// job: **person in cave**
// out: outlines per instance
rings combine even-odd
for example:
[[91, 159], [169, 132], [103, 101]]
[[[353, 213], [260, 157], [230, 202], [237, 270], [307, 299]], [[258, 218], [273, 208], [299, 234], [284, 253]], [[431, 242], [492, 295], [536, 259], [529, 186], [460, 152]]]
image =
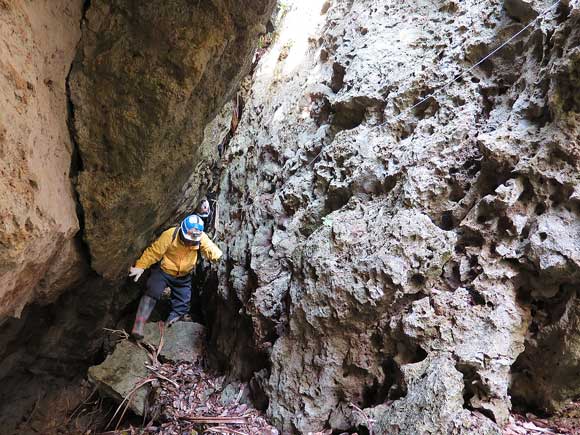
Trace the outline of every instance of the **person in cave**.
[[[209, 282], [211, 270], [211, 263], [204, 261], [203, 256], [198, 256], [197, 264], [192, 272], [192, 280], [191, 303], [190, 315], [183, 316], [183, 320], [188, 320], [203, 324], [205, 320], [205, 312], [203, 309], [204, 292]], [[211, 237], [215, 234], [217, 221], [217, 210], [216, 201], [211, 193], [203, 197], [196, 208], [195, 212], [204, 222], [204, 232]]]
[[185, 218], [179, 226], [164, 231], [158, 239], [144, 251], [142, 255], [130, 269], [129, 274], [136, 283], [146, 269], [153, 266], [151, 274], [147, 282], [147, 288], [140, 301], [132, 331], [133, 339], [142, 340], [144, 333], [144, 326], [166, 287], [171, 288], [171, 311], [166, 322], [169, 327], [189, 312], [191, 296], [191, 273], [198, 263], [198, 252], [210, 262], [217, 262], [222, 256], [222, 252], [204, 231], [204, 221], [200, 216], [194, 214]]
[[195, 212], [204, 222], [204, 231], [209, 234], [213, 228], [214, 218], [214, 214], [210, 206], [209, 198], [207, 196], [202, 198]]

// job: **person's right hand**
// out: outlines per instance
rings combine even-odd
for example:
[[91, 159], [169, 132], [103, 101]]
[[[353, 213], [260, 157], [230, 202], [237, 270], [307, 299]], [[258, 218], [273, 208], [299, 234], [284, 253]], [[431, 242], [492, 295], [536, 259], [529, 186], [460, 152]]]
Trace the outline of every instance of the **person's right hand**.
[[129, 276], [130, 277], [134, 277], [134, 281], [137, 282], [138, 280], [144, 272], [144, 269], [136, 267], [130, 267]]

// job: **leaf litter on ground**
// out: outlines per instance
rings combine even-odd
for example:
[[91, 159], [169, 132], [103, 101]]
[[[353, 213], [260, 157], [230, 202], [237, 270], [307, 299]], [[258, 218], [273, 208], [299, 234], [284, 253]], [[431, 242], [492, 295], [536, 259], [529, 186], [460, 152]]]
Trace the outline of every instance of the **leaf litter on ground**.
[[[164, 343], [164, 326], [160, 324], [160, 341], [157, 347], [143, 342], [142, 346], [149, 354], [151, 362], [147, 367], [151, 373], [150, 377], [141, 382], [141, 386], [148, 384], [152, 387], [149, 396], [149, 407], [146, 417], [148, 422], [138, 428], [131, 426], [124, 429], [118, 429], [122, 422], [118, 421], [114, 431], [102, 432], [103, 435], [145, 435], [149, 434], [170, 435], [226, 434], [249, 435], [279, 435], [278, 430], [269, 424], [262, 413], [241, 401], [247, 385], [242, 383], [238, 385], [239, 390], [237, 395], [228, 399], [224, 393], [226, 385], [224, 376], [213, 375], [205, 369], [200, 361], [192, 362], [160, 362], [158, 358]], [[123, 416], [132, 397], [128, 396], [114, 414]]]
[[503, 435], [580, 435], [580, 402], [570, 402], [564, 409], [552, 416], [547, 418], [541, 418], [529, 412], [524, 414], [514, 413], [509, 417], [509, 422], [503, 430]]

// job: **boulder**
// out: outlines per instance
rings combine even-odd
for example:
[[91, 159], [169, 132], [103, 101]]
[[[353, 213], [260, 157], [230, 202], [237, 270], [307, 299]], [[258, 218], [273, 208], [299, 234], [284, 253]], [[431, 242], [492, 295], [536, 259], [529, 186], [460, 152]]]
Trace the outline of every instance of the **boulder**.
[[[99, 365], [89, 368], [88, 374], [89, 380], [94, 383], [102, 394], [122, 403], [123, 399], [129, 399], [129, 406], [132, 411], [140, 416], [144, 414], [150, 387], [148, 384], [136, 389], [139, 384], [150, 375], [150, 371], [146, 368], [146, 364], [150, 364], [150, 360], [146, 350], [127, 340], [125, 340], [118, 344], [113, 353], [107, 357], [105, 361]], [[133, 393], [132, 398], [128, 398], [131, 393]]]
[[[145, 366], [151, 364], [151, 358], [144, 348], [128, 340], [123, 340], [116, 347], [112, 354], [108, 356], [104, 362], [96, 366], [91, 367], [88, 372], [89, 379], [97, 386], [102, 394], [119, 402], [128, 399], [130, 408], [136, 414], [143, 415], [146, 410], [148, 396], [151, 388], [149, 383], [139, 388], [136, 387], [150, 376], [152, 372]], [[159, 355], [161, 360], [173, 362], [197, 362], [203, 357], [205, 327], [192, 322], [178, 322], [165, 330], [163, 346]], [[145, 329], [145, 341], [155, 346], [160, 343], [160, 330], [158, 324], [148, 323]], [[132, 392], [132, 398], [128, 398]]]
[[[176, 362], [195, 362], [200, 360], [203, 356], [205, 345], [205, 326], [192, 322], [178, 322], [169, 328], [165, 328], [163, 346], [159, 355], [162, 360]], [[160, 329], [158, 325], [153, 323], [148, 323], [145, 328], [145, 341], [156, 346], [160, 343]]]

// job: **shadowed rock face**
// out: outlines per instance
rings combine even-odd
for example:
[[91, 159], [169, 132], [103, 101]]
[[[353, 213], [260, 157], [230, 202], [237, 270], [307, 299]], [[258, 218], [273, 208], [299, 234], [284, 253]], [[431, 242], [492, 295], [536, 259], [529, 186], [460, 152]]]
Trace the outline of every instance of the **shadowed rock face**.
[[[350, 428], [364, 421], [348, 404], [365, 408], [377, 422], [378, 433], [498, 433], [509, 417], [512, 389], [525, 402], [552, 408], [577, 394], [578, 341], [579, 229], [578, 55], [580, 11], [577, 6], [554, 8], [543, 19], [542, 27], [533, 27], [486, 62], [414, 110], [402, 112], [497, 47], [548, 6], [542, 1], [351, 2], [338, 0], [331, 2], [291, 2], [277, 31], [277, 39], [258, 65], [238, 130], [226, 155], [228, 165], [221, 179], [220, 205], [225, 225], [222, 238], [228, 243], [228, 258], [220, 270], [220, 295], [242, 306], [240, 322], [252, 322], [254, 343], [270, 360], [270, 373], [256, 376], [269, 398], [269, 414], [287, 433]], [[243, 346], [217, 338], [209, 350], [243, 356]], [[546, 379], [539, 394], [532, 390], [538, 378]], [[547, 372], [558, 362], [561, 379]]]
[[[97, 0], [92, 2], [83, 25], [83, 35], [70, 80], [71, 95], [74, 108], [74, 131], [82, 162], [77, 187], [84, 214], [84, 238], [90, 248], [93, 269], [107, 278], [119, 277], [140, 252], [161, 224], [172, 217], [183, 186], [199, 163], [204, 151], [200, 149], [205, 125], [231, 94], [250, 65], [252, 51], [273, 7], [273, 0], [199, 2], [186, 0], [136, 2]], [[201, 173], [197, 182], [204, 182]]]
[[[71, 176], [80, 168], [77, 186], [81, 202], [81, 224], [85, 221], [84, 236], [91, 250], [94, 269], [108, 278], [117, 278], [136, 257], [164, 221], [173, 220], [178, 203], [191, 205], [197, 195], [197, 187], [206, 183], [208, 161], [215, 156], [219, 137], [201, 144], [205, 124], [222, 105], [247, 70], [256, 41], [273, 8], [273, 0], [242, 2], [227, 0], [202, 5], [197, 1], [119, 2], [93, 1], [86, 13], [81, 40], [82, 1], [41, 1], [30, 4], [22, 1], [0, 2], [0, 30], [3, 43], [0, 49], [0, 96], [4, 103], [0, 117], [0, 320], [8, 315], [19, 316], [24, 306], [35, 301], [44, 304], [55, 301], [63, 292], [82, 283], [89, 271], [78, 233], [79, 225]], [[69, 114], [81, 158], [79, 167], [67, 122]], [[76, 51], [77, 57], [69, 82], [73, 106], [67, 108], [67, 79]]]

